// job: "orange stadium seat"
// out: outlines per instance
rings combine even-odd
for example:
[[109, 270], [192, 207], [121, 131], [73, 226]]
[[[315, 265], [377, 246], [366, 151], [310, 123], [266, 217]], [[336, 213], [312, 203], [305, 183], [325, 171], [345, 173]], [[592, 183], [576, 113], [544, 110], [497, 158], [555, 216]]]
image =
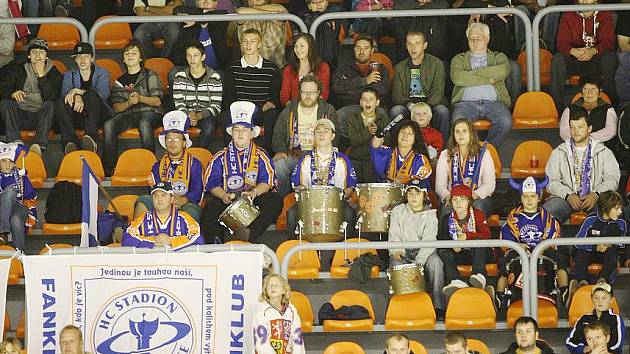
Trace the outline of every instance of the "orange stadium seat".
[[373, 329], [375, 316], [371, 302], [368, 296], [360, 290], [342, 290], [332, 295], [329, 301], [336, 310], [345, 304], [346, 306], [359, 305], [365, 307], [368, 311], [370, 318], [361, 320], [323, 320], [323, 328], [325, 332], [354, 331], [369, 331]]
[[548, 94], [544, 92], [527, 92], [520, 95], [516, 101], [513, 114], [513, 129], [558, 128], [558, 113], [552, 97]]
[[324, 350], [323, 354], [365, 354], [365, 352], [360, 345], [352, 342], [337, 342], [331, 344]]
[[491, 354], [491, 352], [486, 344], [480, 340], [476, 339], [467, 339], [468, 350], [470, 351], [477, 352], [480, 354]]
[[119, 64], [115, 60], [109, 59], [96, 59], [95, 62], [96, 65], [101, 67], [109, 71], [110, 75], [110, 86], [113, 86], [114, 82], [122, 75], [122, 70]]
[[46, 23], [39, 26], [38, 37], [45, 39], [48, 43], [50, 50], [72, 50], [80, 40], [79, 30], [74, 26], [70, 24], [64, 24], [58, 23], [48, 24]]
[[290, 296], [290, 301], [296, 308], [300, 317], [301, 323], [301, 328], [303, 333], [309, 333], [313, 331], [314, 320], [314, 316], [311, 304], [307, 296], [300, 292], [295, 291], [291, 291]]
[[[8, 278], [8, 285], [14, 285], [19, 283], [20, 278], [24, 278], [24, 272], [23, 267], [21, 261], [16, 258], [12, 258]], [[0, 245], [0, 250], [4, 250], [16, 252], [15, 248], [9, 245]], [[0, 257], [0, 259], [6, 259], [11, 257]]]
[[[349, 266], [346, 266], [346, 259], [352, 261], [356, 258], [365, 253], [370, 253], [377, 255], [376, 249], [349, 250], [337, 249], [334, 254], [330, 270], [330, 276], [333, 278], [348, 278]], [[379, 276], [379, 266], [373, 266], [369, 277], [375, 278]], [[352, 238], [346, 240], [346, 242], [362, 242], [369, 243], [370, 241], [366, 239]], [[369, 248], [369, 245], [365, 246]]]
[[79, 235], [81, 232], [81, 223], [66, 224], [62, 224], [44, 223], [42, 227], [42, 235]]
[[[133, 39], [131, 29], [128, 23], [110, 23], [99, 28], [98, 32], [96, 32], [95, 49], [121, 49], [131, 42]], [[116, 17], [114, 16], [102, 16], [99, 20], [111, 17]]]
[[165, 58], [150, 58], [145, 61], [144, 67], [153, 71], [157, 73], [162, 81], [163, 90], [168, 90], [168, 74], [170, 70], [175, 66], [169, 59]]
[[85, 158], [95, 175], [102, 181], [105, 175], [102, 163], [99, 156], [94, 152], [83, 150], [77, 150], [66, 155], [63, 159], [60, 166], [58, 174], [55, 178], [55, 182], [64, 181], [68, 181], [81, 184], [82, 172], [82, 168], [83, 166], [81, 156]]
[[428, 352], [426, 348], [419, 342], [414, 340], [410, 340], [409, 343], [410, 348], [413, 353], [416, 354], [428, 354]]
[[514, 178], [527, 178], [529, 175], [537, 178], [544, 178], [545, 174], [545, 167], [553, 149], [551, 145], [544, 141], [536, 140], [531, 140], [520, 143], [515, 149], [511, 164], [511, 176]]
[[114, 204], [118, 210], [123, 216], [127, 216], [131, 222], [133, 219], [133, 215], [134, 211], [135, 203], [138, 198], [138, 195], [134, 195], [128, 194], [130, 195], [120, 195], [113, 198], [111, 203], [108, 206], [108, 210], [114, 211], [112, 204]]
[[[591, 297], [592, 285], [586, 285], [579, 288], [574, 294], [568, 310], [568, 321], [570, 326], [573, 326], [582, 315], [592, 312], [594, 308], [592, 302]], [[618, 304], [615, 297], [613, 297], [611, 307], [614, 313], [619, 314], [620, 312]]]
[[[469, 277], [472, 273], [472, 265], [457, 265], [457, 268], [460, 274], [464, 277]], [[486, 271], [489, 277], [490, 276], [497, 276], [498, 274], [498, 265], [495, 263], [489, 263], [487, 264], [486, 265]], [[493, 217], [495, 216], [494, 214]]]
[[250, 242], [241, 240], [231, 240], [224, 243], [226, 245], [244, 245], [251, 244]]
[[210, 163], [212, 159], [213, 154], [208, 150], [204, 148], [198, 147], [192, 147], [187, 149], [188, 153], [189, 152], [196, 158], [200, 161], [203, 167], [203, 168], [204, 173], [207, 167]]
[[491, 126], [491, 122], [489, 120], [483, 119], [476, 119], [473, 124], [476, 131], [477, 130], [478, 131], [489, 130]]
[[[36, 134], [36, 130], [24, 129], [20, 131], [20, 137], [22, 141], [30, 141], [35, 140]], [[53, 131], [51, 131], [53, 130], [49, 131], [48, 138], [50, 139], [54, 139], [55, 135]]]
[[487, 152], [489, 152], [493, 160], [494, 165], [495, 169], [495, 178], [499, 178], [501, 174], [502, 166], [501, 160], [496, 149], [491, 143], [487, 143]]
[[[549, 50], [542, 48], [539, 49], [540, 61], [540, 80], [541, 86], [549, 86], [551, 82], [551, 63], [553, 58], [553, 54]], [[521, 68], [522, 74], [522, 83], [526, 85], [527, 79], [527, 68], [526, 64], [527, 58], [525, 51], [521, 51], [517, 59], [517, 62]]]
[[[319, 273], [321, 269], [320, 261], [317, 252], [313, 250], [308, 251], [301, 251], [291, 257], [289, 264], [288, 275], [289, 279], [315, 279], [319, 278]], [[277, 247], [276, 254], [280, 262], [282, 262], [288, 250], [301, 243], [299, 240], [287, 240]], [[308, 244], [310, 242], [303, 240], [302, 243]]]
[[36, 188], [42, 188], [44, 183], [47, 178], [47, 174], [44, 163], [40, 155], [33, 153], [28, 153], [24, 159], [18, 159], [17, 164], [18, 168], [22, 168], [25, 167], [28, 172], [29, 178], [32, 184]]
[[284, 197], [282, 210], [278, 217], [276, 221], [276, 229], [284, 231], [287, 227], [287, 215], [288, 211], [292, 206], [296, 204], [295, 192], [291, 192]]
[[588, 213], [581, 211], [577, 211], [579, 212], [572, 213], [569, 219], [569, 224], [572, 225], [581, 225], [581, 224], [588, 215]]
[[62, 61], [55, 59], [53, 59], [52, 62], [53, 64], [61, 74], [64, 74], [67, 70], [67, 69], [66, 65]]
[[145, 149], [135, 148], [124, 151], [119, 157], [113, 174], [111, 178], [111, 182], [112, 186], [149, 186], [149, 177], [153, 164], [157, 162], [157, 158], [152, 151]]
[[431, 329], [435, 329], [436, 316], [430, 296], [425, 291], [401, 295], [395, 295], [390, 299], [385, 318], [385, 330], [410, 330]]
[[[544, 299], [538, 299], [538, 312], [537, 319], [539, 327], [544, 328], [556, 328], [558, 325], [558, 312], [554, 303]], [[507, 322], [509, 328], [514, 328], [514, 325], [517, 319], [523, 316], [523, 300], [518, 300], [511, 304], [507, 311]]]
[[445, 317], [445, 327], [447, 330], [458, 329], [479, 329], [483, 328], [494, 329], [496, 326], [496, 315], [493, 303], [488, 293], [481, 289], [469, 287], [457, 290], [451, 297], [448, 304]]

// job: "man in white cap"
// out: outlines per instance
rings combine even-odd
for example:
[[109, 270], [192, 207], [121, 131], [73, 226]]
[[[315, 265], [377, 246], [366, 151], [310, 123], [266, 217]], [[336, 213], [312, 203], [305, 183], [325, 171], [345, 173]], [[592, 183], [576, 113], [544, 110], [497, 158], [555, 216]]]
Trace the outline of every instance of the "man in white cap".
[[0, 113], [6, 124], [6, 142], [20, 142], [20, 129], [37, 129], [35, 143], [31, 145], [30, 150], [40, 155], [42, 151], [47, 149], [48, 141], [48, 135], [52, 124], [54, 109], [54, 103], [59, 96], [61, 85], [62, 76], [47, 57], [48, 49], [48, 44], [44, 39], [35, 38], [27, 43], [28, 62], [21, 64], [14, 63], [7, 66], [4, 74], [0, 79]]
[[[345, 199], [344, 220], [347, 224], [346, 229], [349, 234], [354, 228], [356, 214], [349, 202], [357, 182], [356, 174], [348, 156], [340, 152], [332, 145], [335, 138], [335, 125], [330, 119], [319, 119], [315, 126], [315, 137], [313, 150], [306, 153], [299, 161], [291, 177], [291, 181], [294, 188], [301, 186], [308, 187], [317, 185], [334, 186], [343, 190]], [[297, 227], [297, 215], [298, 207], [295, 205], [288, 210], [287, 219], [287, 230], [291, 238]]]
[[135, 219], [127, 229], [123, 235], [122, 246], [142, 248], [150, 248], [168, 246], [172, 248], [176, 251], [192, 245], [199, 245], [204, 244], [204, 240], [200, 233], [199, 224], [188, 214], [175, 207], [175, 197], [170, 182], [159, 182], [152, 187], [151, 196], [153, 203], [153, 208], [149, 211]]
[[[185, 150], [192, 145], [188, 131], [190, 121], [185, 112], [176, 110], [167, 113], [163, 118], [164, 131], [158, 137], [159, 143], [167, 150], [163, 157], [153, 165], [149, 177], [149, 185], [153, 186], [161, 182], [169, 182], [172, 186], [174, 197], [174, 206], [186, 212], [198, 222], [201, 214], [200, 202], [203, 194], [203, 167], [200, 161], [189, 152]], [[141, 216], [153, 207], [151, 195], [141, 195], [135, 203], [134, 218]]]
[[244, 101], [236, 101], [230, 105], [231, 123], [226, 127], [226, 132], [233, 137], [227, 147], [215, 154], [206, 171], [205, 191], [210, 194], [202, 214], [201, 220], [202, 230], [208, 242], [223, 242], [226, 229], [219, 224], [218, 217], [231, 203], [241, 196], [248, 198], [253, 201], [254, 205], [259, 207], [260, 214], [248, 227], [250, 241], [255, 242], [270, 224], [274, 223], [282, 208], [283, 204], [282, 198], [277, 192], [273, 191], [277, 183], [272, 160], [266, 151], [252, 141], [260, 134], [260, 127], [253, 125], [252, 120], [256, 107], [255, 103]]
[[9, 236], [12, 236], [12, 243], [14, 247], [23, 250], [25, 245], [25, 233], [28, 228], [35, 225], [37, 221], [36, 201], [37, 195], [25, 169], [17, 169], [15, 162], [26, 149], [23, 145], [14, 143], [8, 144], [0, 143], [0, 244], [4, 244], [9, 241]]
[[[548, 182], [548, 178], [538, 184], [531, 175], [520, 184], [512, 179], [509, 180], [511, 187], [520, 192], [521, 205], [510, 212], [506, 222], [501, 229], [500, 238], [506, 240], [516, 242], [529, 253], [541, 242], [545, 240], [560, 237], [560, 224], [548, 211], [538, 205], [543, 191]], [[568, 289], [567, 261], [563, 255], [554, 248], [548, 248], [543, 254], [550, 258], [556, 263], [557, 267], [555, 271], [562, 301], [568, 305], [571, 295], [577, 288]], [[497, 282], [496, 299], [499, 309], [506, 309], [509, 304], [509, 296], [505, 294], [508, 284], [508, 274], [515, 269], [508, 269], [508, 264], [514, 259], [519, 257], [515, 250], [508, 250], [500, 261], [499, 268], [500, 276]], [[510, 299], [514, 301], [518, 299]]]
[[[109, 71], [94, 64], [94, 51], [91, 43], [81, 42], [76, 45], [71, 56], [77, 64], [77, 69], [64, 72], [61, 93], [61, 99], [57, 101], [57, 115], [59, 122], [62, 145], [65, 155], [80, 148], [84, 150], [97, 152], [97, 145], [94, 139], [98, 136], [98, 128], [102, 126], [107, 119], [113, 115], [113, 111], [107, 102], [111, 92]], [[85, 134], [79, 142], [75, 128], [85, 128]]]

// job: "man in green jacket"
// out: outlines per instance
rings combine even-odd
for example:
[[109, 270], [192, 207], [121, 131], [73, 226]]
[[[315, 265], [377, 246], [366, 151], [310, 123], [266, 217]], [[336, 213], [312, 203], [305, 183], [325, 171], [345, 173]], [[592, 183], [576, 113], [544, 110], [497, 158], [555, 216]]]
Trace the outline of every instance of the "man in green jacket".
[[484, 119], [490, 121], [492, 125], [488, 133], [487, 140], [496, 147], [500, 145], [512, 126], [512, 118], [510, 110], [511, 100], [505, 82], [510, 73], [511, 65], [506, 55], [488, 50], [490, 35], [489, 27], [482, 23], [473, 23], [467, 28], [466, 33], [470, 50], [457, 55], [451, 60], [450, 75], [454, 85], [452, 97], [453, 110], [452, 119], [465, 118], [473, 120]]
[[433, 113], [432, 123], [435, 128], [442, 133], [443, 139], [447, 142], [450, 125], [450, 118], [447, 100], [444, 95], [445, 77], [444, 63], [436, 57], [425, 52], [429, 44], [424, 33], [419, 31], [409, 31], [406, 36], [406, 47], [410, 57], [402, 61], [395, 66], [395, 74], [392, 92], [392, 101], [395, 106], [389, 111], [392, 119], [398, 115], [403, 114], [408, 117], [410, 113], [410, 107], [419, 102], [426, 102], [431, 106]]

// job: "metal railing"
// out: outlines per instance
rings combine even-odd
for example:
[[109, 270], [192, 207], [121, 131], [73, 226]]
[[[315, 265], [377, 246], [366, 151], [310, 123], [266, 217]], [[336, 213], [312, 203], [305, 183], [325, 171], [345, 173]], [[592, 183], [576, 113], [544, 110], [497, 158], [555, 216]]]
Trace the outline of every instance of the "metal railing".
[[301, 32], [308, 32], [308, 28], [301, 18], [292, 14], [226, 14], [222, 15], [181, 15], [159, 16], [117, 16], [101, 19], [95, 22], [89, 33], [89, 42], [95, 47], [96, 34], [101, 27], [107, 24], [118, 23], [154, 23], [177, 22], [216, 22], [247, 21], [290, 21], [296, 23]]
[[102, 254], [142, 254], [165, 253], [181, 253], [202, 252], [207, 253], [216, 252], [239, 251], [246, 251], [261, 252], [271, 260], [271, 264], [274, 270], [280, 270], [280, 264], [276, 255], [272, 250], [265, 245], [261, 244], [235, 245], [228, 244], [218, 245], [213, 245], [209, 244], [205, 245], [190, 246], [174, 252], [170, 247], [158, 247], [151, 249], [145, 248], [123, 247], [109, 247], [105, 246], [99, 247], [83, 247], [63, 248], [49, 248], [49, 253], [45, 254], [56, 255], [79, 255]]
[[[541, 91], [540, 66], [540, 55], [539, 51], [540, 47], [539, 41], [540, 35], [540, 23], [545, 15], [556, 12], [598, 11], [630, 10], [630, 4], [626, 3], [627, 4], [604, 4], [582, 5], [566, 5], [550, 6], [543, 9], [537, 13], [532, 22], [533, 40], [532, 56], [533, 64], [533, 69], [534, 91]], [[528, 91], [530, 77], [529, 72], [530, 68], [528, 65]]]
[[[397, 249], [442, 248], [483, 248], [506, 247], [515, 250], [518, 254], [523, 265], [527, 265], [529, 262], [527, 252], [516, 242], [504, 240], [467, 240], [465, 241], [432, 241], [410, 242], [350, 242], [316, 243], [300, 244], [293, 247], [288, 250], [283, 259], [281, 268], [281, 275], [288, 280], [289, 265], [291, 257], [295, 254], [301, 251], [334, 250], [354, 250], [377, 249]], [[525, 315], [531, 314], [530, 309], [530, 274], [529, 267], [523, 266], [523, 310]]]
[[[545, 240], [536, 246], [532, 252], [529, 259], [529, 273], [536, 275], [538, 259], [542, 256], [545, 250], [551, 247], [568, 245], [572, 246], [579, 245], [620, 244], [630, 244], [630, 237], [589, 237], [585, 238], [558, 238]], [[531, 312], [531, 317], [537, 319], [537, 312], [538, 304], [537, 300], [538, 286], [537, 277], [534, 276], [529, 279], [530, 283], [529, 290], [530, 291], [529, 298], [531, 302], [530, 306]], [[524, 294], [527, 290], [523, 289]]]
[[81, 41], [87, 41], [88, 37], [88, 32], [81, 22], [73, 18], [67, 17], [47, 17], [35, 18], [24, 17], [20, 18], [0, 18], [0, 24], [68, 24], [72, 25], [78, 29], [80, 35]]
[[529, 92], [533, 90], [533, 82], [532, 31], [531, 23], [526, 13], [516, 8], [502, 7], [495, 7], [491, 8], [441, 9], [413, 10], [369, 11], [349, 12], [333, 12], [323, 14], [315, 19], [310, 28], [310, 34], [315, 37], [317, 28], [325, 21], [337, 19], [371, 18], [394, 17], [411, 17], [434, 16], [453, 16], [464, 15], [487, 14], [511, 14], [516, 16], [524, 23], [527, 65], [527, 88]]

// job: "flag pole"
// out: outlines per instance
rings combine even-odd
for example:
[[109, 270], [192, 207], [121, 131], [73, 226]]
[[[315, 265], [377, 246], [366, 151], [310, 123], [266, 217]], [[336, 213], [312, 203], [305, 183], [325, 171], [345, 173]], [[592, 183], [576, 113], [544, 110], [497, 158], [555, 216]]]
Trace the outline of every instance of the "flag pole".
[[[100, 180], [99, 179], [98, 187], [99, 189], [103, 194], [108, 201], [111, 206], [112, 206], [117, 217], [121, 219], [124, 219], [123, 215], [121, 214], [116, 206], [113, 202], [113, 200], [109, 194], [105, 189]], [[89, 163], [84, 157], [82, 154], [80, 157], [87, 165], [90, 170], [97, 180], [98, 180], [98, 176], [95, 175]]]

